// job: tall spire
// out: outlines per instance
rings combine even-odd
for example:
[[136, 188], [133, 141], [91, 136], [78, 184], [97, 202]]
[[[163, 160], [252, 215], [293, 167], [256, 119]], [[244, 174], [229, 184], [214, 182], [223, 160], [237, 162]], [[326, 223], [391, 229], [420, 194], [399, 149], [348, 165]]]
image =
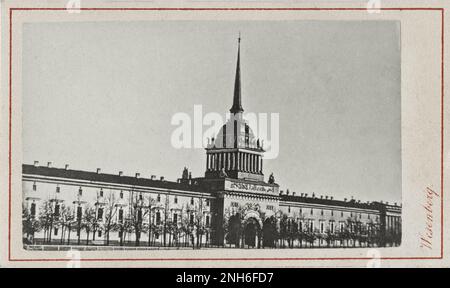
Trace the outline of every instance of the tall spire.
[[245, 111], [242, 107], [241, 100], [241, 87], [240, 66], [240, 44], [241, 38], [239, 32], [238, 45], [238, 52], [236, 70], [235, 82], [234, 93], [233, 104], [231, 109], [229, 111], [234, 114]]

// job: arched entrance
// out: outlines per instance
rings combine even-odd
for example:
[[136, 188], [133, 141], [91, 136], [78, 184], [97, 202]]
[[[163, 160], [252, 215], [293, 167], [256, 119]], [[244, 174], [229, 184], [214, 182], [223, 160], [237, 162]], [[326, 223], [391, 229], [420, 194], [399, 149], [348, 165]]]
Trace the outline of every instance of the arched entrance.
[[241, 222], [241, 217], [239, 213], [237, 213], [229, 218], [229, 230], [226, 236], [227, 243], [236, 245], [234, 246], [239, 248], [240, 244], [240, 237], [242, 229]]
[[244, 233], [244, 243], [246, 247], [251, 248], [255, 248], [255, 247], [259, 248], [260, 230], [260, 226], [258, 222], [255, 218], [248, 218], [245, 224]]
[[263, 228], [263, 247], [275, 247], [275, 244], [277, 236], [276, 220], [275, 217], [269, 217], [264, 221]]

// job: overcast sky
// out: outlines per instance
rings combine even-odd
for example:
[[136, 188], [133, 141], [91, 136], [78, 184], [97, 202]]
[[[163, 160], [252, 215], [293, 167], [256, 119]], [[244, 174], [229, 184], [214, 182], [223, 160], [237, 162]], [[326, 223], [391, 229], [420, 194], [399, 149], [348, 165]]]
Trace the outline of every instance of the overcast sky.
[[310, 194], [333, 196], [338, 199], [354, 197], [363, 201], [379, 200], [401, 202], [400, 65], [399, 22], [357, 21], [338, 21], [208, 22], [149, 21], [145, 22], [59, 23], [25, 24], [23, 36], [23, 138], [24, 164], [39, 160], [43, 166], [50, 160], [59, 168], [68, 163], [72, 169], [95, 171], [98, 166], [105, 173], [117, 173], [121, 170], [130, 175], [140, 171], [142, 177], [164, 176], [169, 180], [179, 179], [184, 165], [190, 168], [194, 177], [204, 176], [206, 158], [204, 149], [175, 149], [170, 145], [172, 131], [177, 127], [171, 125], [171, 118], [177, 111], [193, 115], [193, 104], [203, 104], [203, 113], [214, 112], [225, 113], [230, 109], [233, 95], [238, 31], [242, 33], [241, 52], [242, 99], [245, 112], [280, 113], [280, 152], [277, 159], [265, 161], [264, 167], [266, 180], [271, 171], [282, 189]]

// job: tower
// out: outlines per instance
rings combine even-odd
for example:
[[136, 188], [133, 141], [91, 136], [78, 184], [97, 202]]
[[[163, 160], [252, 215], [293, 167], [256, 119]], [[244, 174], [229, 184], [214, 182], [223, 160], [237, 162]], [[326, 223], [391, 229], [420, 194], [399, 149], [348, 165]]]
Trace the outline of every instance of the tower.
[[240, 45], [241, 39], [239, 35], [238, 42], [238, 49], [233, 101], [230, 111], [230, 117], [220, 130], [217, 135], [208, 145], [206, 149], [207, 157], [205, 177], [210, 179], [223, 178], [228, 178], [250, 180], [260, 182], [264, 182], [263, 167], [263, 156], [264, 150], [259, 139], [255, 137], [247, 122], [243, 117], [241, 82], [240, 63]]

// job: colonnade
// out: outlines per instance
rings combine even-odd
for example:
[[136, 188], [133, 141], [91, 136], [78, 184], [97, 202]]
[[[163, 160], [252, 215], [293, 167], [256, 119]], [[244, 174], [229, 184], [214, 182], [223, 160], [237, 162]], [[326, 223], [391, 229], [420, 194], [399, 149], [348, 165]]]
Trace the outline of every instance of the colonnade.
[[206, 165], [207, 169], [211, 171], [218, 171], [223, 168], [227, 171], [234, 170], [255, 173], [262, 173], [263, 167], [263, 160], [261, 155], [244, 152], [238, 152], [221, 152], [209, 153], [207, 154]]

